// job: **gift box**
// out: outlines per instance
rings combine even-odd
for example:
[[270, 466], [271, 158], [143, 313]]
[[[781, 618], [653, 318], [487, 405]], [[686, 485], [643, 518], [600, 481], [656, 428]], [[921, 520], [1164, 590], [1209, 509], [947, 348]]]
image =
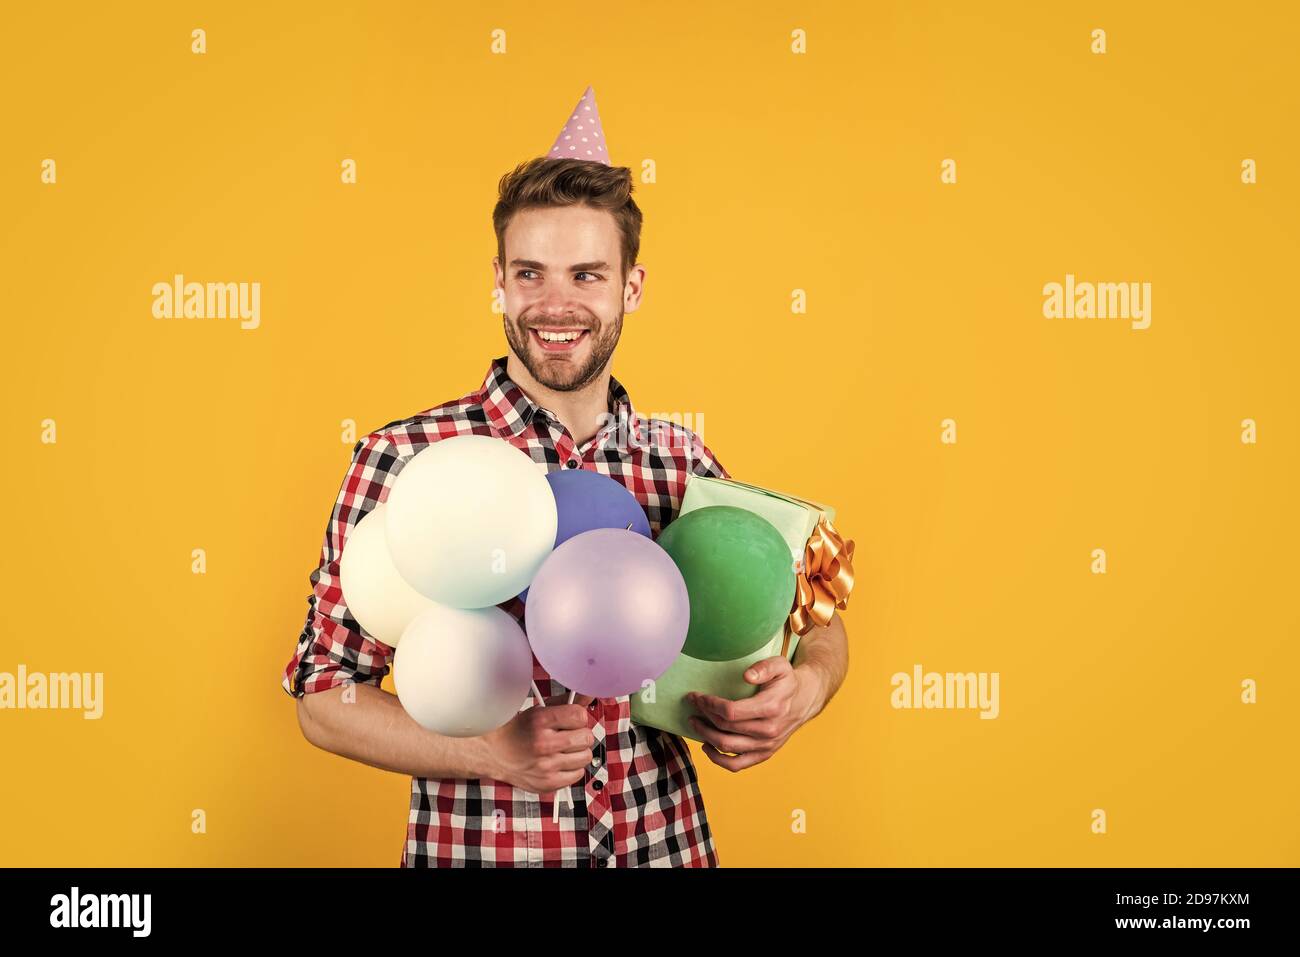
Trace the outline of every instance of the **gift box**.
[[[735, 700], [755, 695], [757, 687], [742, 678], [751, 663], [780, 654], [792, 660], [800, 637], [816, 624], [826, 624], [835, 607], [842, 608], [852, 585], [851, 559], [854, 543], [841, 540], [832, 525], [835, 513], [832, 507], [730, 479], [692, 475], [688, 479], [679, 515], [707, 506], [730, 505], [758, 514], [773, 525], [790, 546], [792, 565], [798, 576], [794, 608], [765, 645], [745, 657], [727, 661], [705, 661], [682, 654], [651, 687], [629, 697], [633, 722], [700, 741], [687, 718], [697, 712], [683, 698], [691, 690]], [[819, 573], [827, 566], [834, 572], [833, 579], [824, 581]]]

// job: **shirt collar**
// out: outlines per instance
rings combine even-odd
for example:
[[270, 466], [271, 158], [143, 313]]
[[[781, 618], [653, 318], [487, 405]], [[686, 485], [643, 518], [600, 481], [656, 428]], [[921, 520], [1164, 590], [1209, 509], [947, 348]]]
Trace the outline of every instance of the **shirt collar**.
[[[491, 361], [479, 393], [479, 397], [491, 425], [496, 432], [514, 436], [525, 429], [539, 410], [544, 411], [554, 419], [554, 415], [531, 400], [507, 374], [507, 357], [499, 357]], [[609, 381], [607, 411], [613, 414], [613, 419], [597, 433], [598, 441], [605, 433], [620, 427], [633, 431], [636, 427], [637, 419], [629, 394], [623, 385], [611, 374]]]

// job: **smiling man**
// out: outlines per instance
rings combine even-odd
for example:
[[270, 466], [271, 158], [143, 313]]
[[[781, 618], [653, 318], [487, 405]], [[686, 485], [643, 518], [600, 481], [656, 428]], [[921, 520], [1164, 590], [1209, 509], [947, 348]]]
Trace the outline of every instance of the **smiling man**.
[[[654, 537], [678, 514], [688, 475], [728, 476], [697, 434], [663, 419], [640, 422], [626, 390], [609, 368], [625, 319], [641, 302], [647, 270], [638, 261], [642, 215], [633, 198], [631, 169], [610, 166], [592, 91], [588, 88], [547, 156], [525, 163], [503, 177], [493, 218], [498, 246], [492, 273], [503, 304], [508, 355], [492, 361], [479, 389], [378, 429], [357, 443], [327, 527], [304, 628], [284, 676], [284, 689], [297, 698], [299, 722], [306, 737], [324, 750], [412, 777], [403, 866], [716, 866], [718, 858], [689, 751], [681, 737], [632, 724], [628, 698], [566, 702], [567, 692], [534, 661], [534, 677], [549, 706], [525, 708], [498, 730], [473, 738], [447, 738], [419, 727], [381, 685], [394, 653], [363, 630], [349, 611], [339, 585], [339, 561], [351, 529], [386, 496], [402, 466], [431, 442], [463, 433], [496, 436], [529, 454], [540, 469], [586, 468], [623, 483], [644, 507]], [[756, 663], [745, 678], [760, 687], [754, 697], [735, 702], [708, 696], [694, 698], [704, 755], [733, 772], [765, 761], [833, 696], [847, 669], [847, 644], [839, 617], [802, 637], [793, 665], [781, 656]], [[517, 597], [500, 605], [524, 625], [523, 604]]]

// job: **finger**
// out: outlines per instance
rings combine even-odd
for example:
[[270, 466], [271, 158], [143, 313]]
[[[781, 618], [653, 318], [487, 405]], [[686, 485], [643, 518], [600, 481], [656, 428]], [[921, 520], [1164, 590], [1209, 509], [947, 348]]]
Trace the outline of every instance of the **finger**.
[[[741, 725], [752, 725], [754, 721], [767, 719], [752, 719], [748, 721], [730, 721], [721, 715], [720, 708], [706, 706], [702, 699], [708, 697], [696, 692], [689, 692], [684, 696], [684, 700], [695, 709], [696, 716], [704, 718], [721, 730], [742, 733], [747, 733]], [[728, 699], [718, 699], [724, 702]]]
[[[549, 771], [542, 774], [541, 783], [544, 789], [537, 792], [544, 799], [554, 799], [558, 798], [566, 808], [569, 802], [556, 793], [567, 789], [581, 781], [584, 773], [583, 771]], [[575, 800], [571, 794], [568, 799]]]
[[595, 742], [595, 736], [588, 728], [570, 731], [556, 731], [553, 737], [554, 748], [552, 753], [584, 752], [590, 754]]
[[781, 655], [777, 655], [753, 663], [745, 672], [743, 676], [746, 681], [752, 684], [761, 685], [782, 676], [792, 673], [793, 667], [788, 659]]
[[723, 754], [707, 742], [702, 749], [705, 755], [714, 763], [732, 772], [736, 772], [761, 763], [771, 757], [772, 751], [756, 751], [744, 754], [734, 755]]
[[780, 735], [780, 729], [779, 720], [774, 718], [766, 718], [736, 721], [729, 721], [711, 712], [705, 712], [701, 716], [714, 726], [723, 731], [747, 736], [759, 739], [774, 740]]
[[552, 772], [561, 771], [567, 773], [584, 770], [592, 761], [591, 751], [572, 751], [558, 753], [547, 758], [543, 765], [545, 769]]
[[583, 707], [587, 706], [597, 699], [588, 695], [576, 695], [573, 703], [577, 704]]
[[689, 719], [692, 726], [704, 741], [721, 751], [736, 754], [741, 754], [766, 747], [766, 743], [747, 736], [728, 733], [720, 730], [709, 722], [692, 715]]
[[540, 713], [538, 719], [543, 727], [559, 730], [569, 730], [587, 727], [587, 715], [585, 707], [575, 704], [551, 705]]
[[734, 701], [714, 695], [695, 693], [688, 694], [688, 701], [708, 716], [716, 715], [728, 721], [740, 721], [780, 717], [787, 712], [794, 690], [793, 681], [784, 677], [779, 677], [763, 687], [751, 697]]
[[567, 770], [561, 773], [557, 773], [553, 779], [556, 783], [557, 788], [567, 788], [580, 782], [583, 778], [585, 774], [585, 767], [574, 770]]

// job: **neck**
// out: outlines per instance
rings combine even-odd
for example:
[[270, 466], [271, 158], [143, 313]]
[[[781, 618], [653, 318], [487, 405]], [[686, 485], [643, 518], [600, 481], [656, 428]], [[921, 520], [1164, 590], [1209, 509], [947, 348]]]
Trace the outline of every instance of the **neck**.
[[609, 411], [608, 397], [610, 374], [608, 361], [597, 377], [578, 390], [562, 391], [549, 388], [536, 380], [511, 348], [507, 360], [507, 375], [534, 403], [553, 412], [574, 439], [575, 444], [581, 445], [595, 436]]

